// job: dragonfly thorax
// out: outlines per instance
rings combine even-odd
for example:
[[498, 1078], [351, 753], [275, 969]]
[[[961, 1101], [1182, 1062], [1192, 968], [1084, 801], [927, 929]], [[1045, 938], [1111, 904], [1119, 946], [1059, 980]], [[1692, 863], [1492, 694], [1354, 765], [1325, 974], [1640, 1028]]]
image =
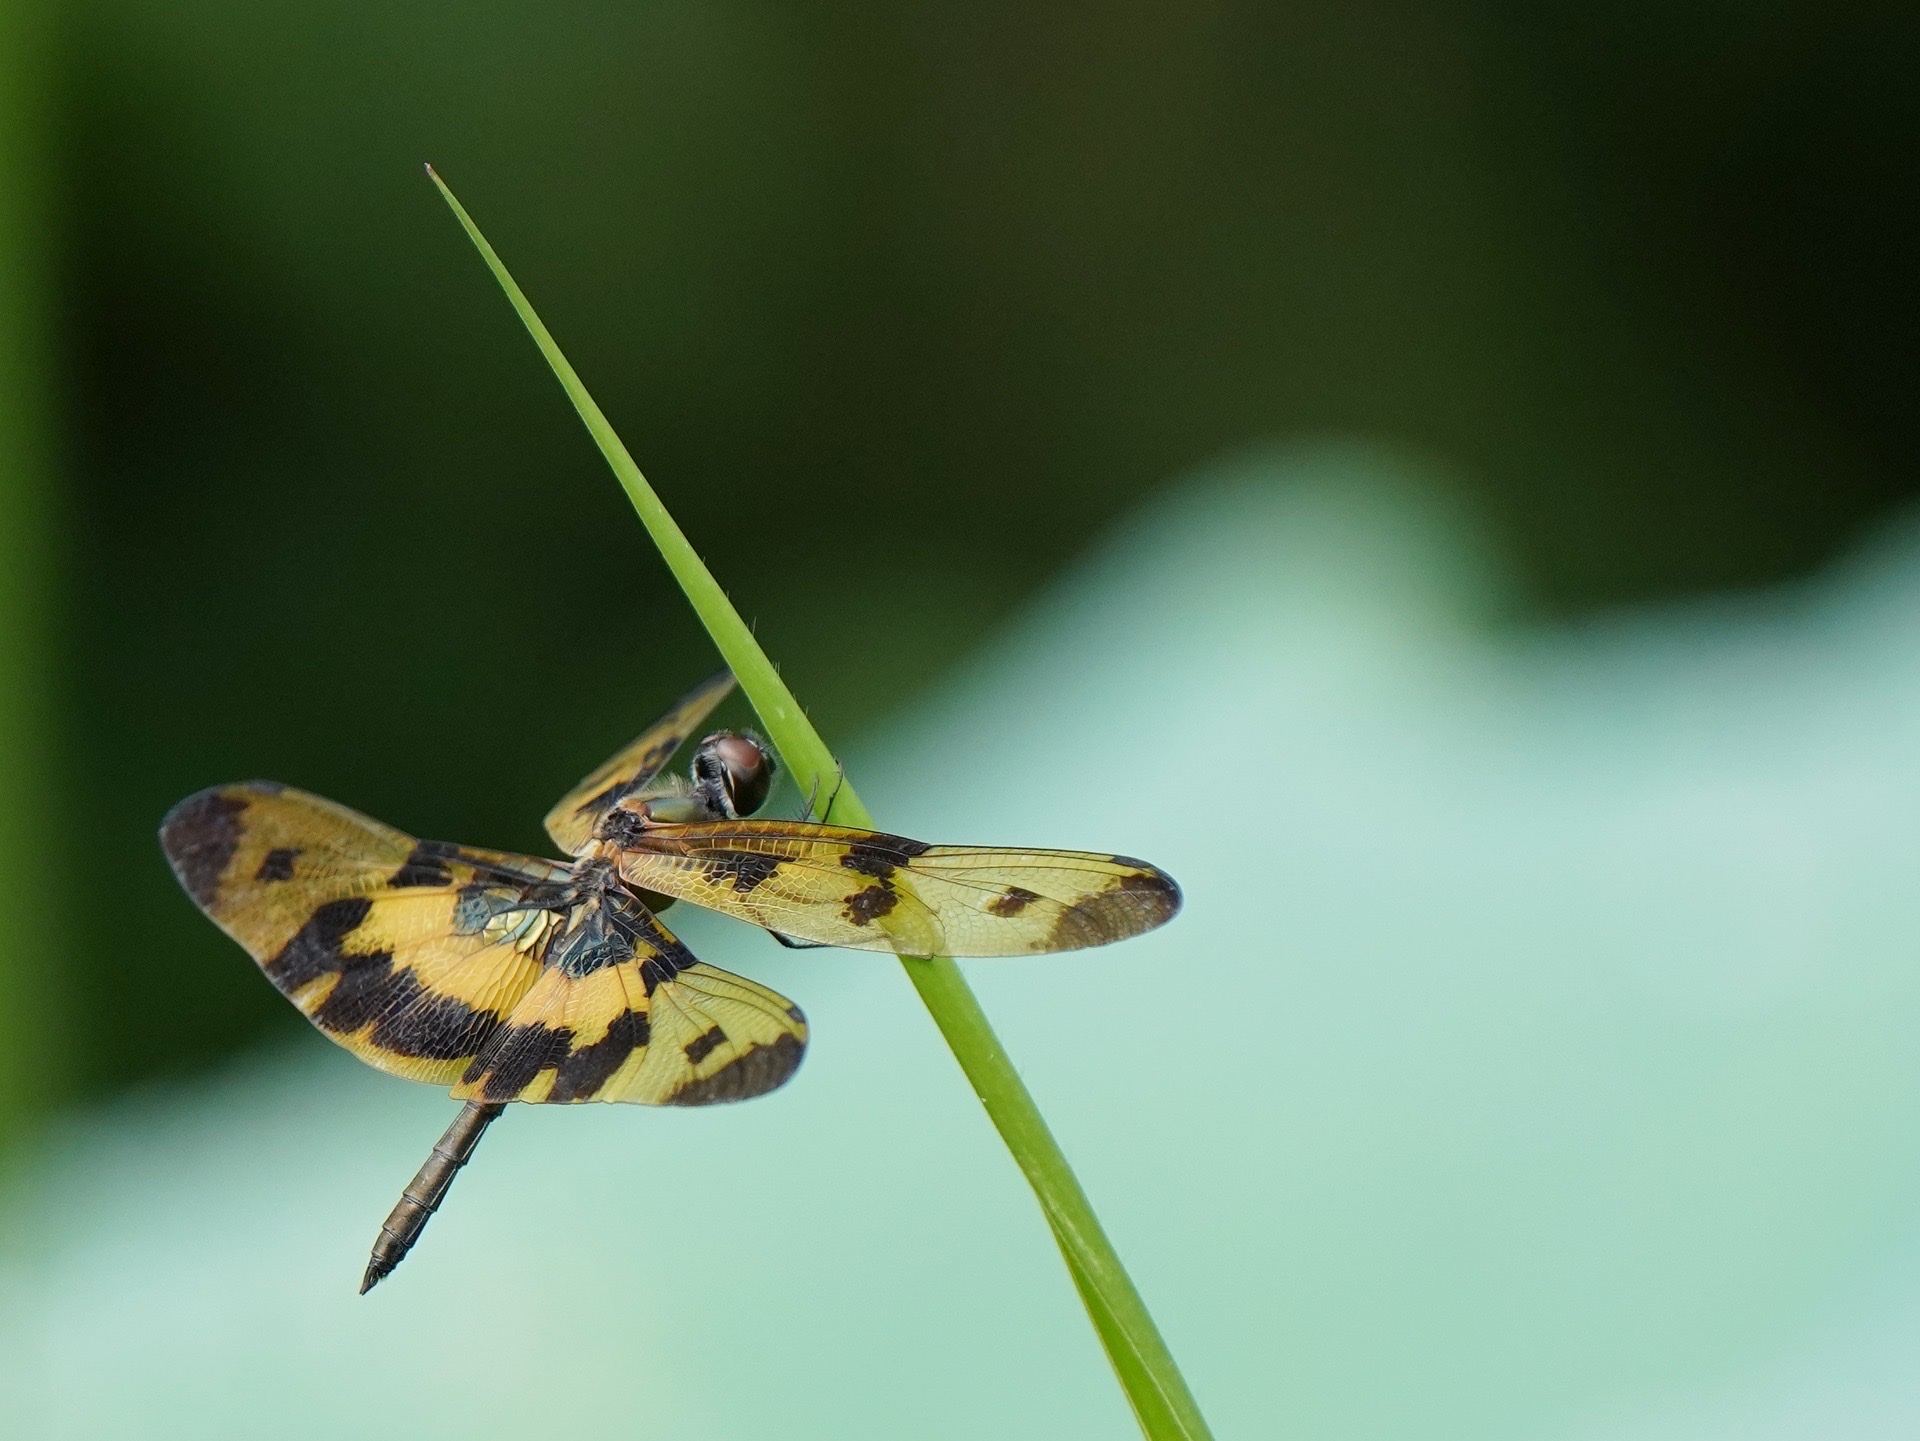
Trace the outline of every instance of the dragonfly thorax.
[[602, 814], [594, 825], [592, 840], [598, 844], [584, 854], [613, 860], [620, 850], [634, 848], [648, 827], [658, 825], [689, 824], [748, 817], [760, 809], [769, 794], [777, 766], [767, 745], [749, 733], [714, 732], [699, 743], [691, 765], [691, 786], [684, 781], [621, 797]]

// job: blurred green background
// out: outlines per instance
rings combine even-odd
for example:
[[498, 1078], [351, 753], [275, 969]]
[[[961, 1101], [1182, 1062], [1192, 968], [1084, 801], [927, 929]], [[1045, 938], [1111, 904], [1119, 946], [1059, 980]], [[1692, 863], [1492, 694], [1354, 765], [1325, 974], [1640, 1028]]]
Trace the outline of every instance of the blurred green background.
[[13, 371], [42, 387], [18, 467], [49, 539], [26, 548], [44, 602], [64, 853], [113, 881], [111, 899], [74, 907], [73, 1036], [46, 1059], [80, 1095], [202, 1065], [289, 1016], [263, 987], [239, 984], [153, 860], [152, 819], [210, 779], [279, 775], [439, 833], [533, 846], [547, 801], [709, 658], [583, 434], [419, 174], [429, 158], [464, 192], [707, 555], [832, 734], [875, 718], [941, 673], [1107, 524], [1168, 478], [1250, 440], [1330, 432], [1384, 437], [1428, 457], [1516, 560], [1525, 604], [1559, 613], [1803, 573], [1915, 487], [1920, 318], [1903, 215], [1920, 127], [1920, 21], [1814, 6], [1536, 11], [1406, 4], [871, 9], [858, 6], [103, 3], [65, 9], [15, 61], [36, 104], [8, 192], [27, 313]]
[[[1659, 637], [1710, 626], [1742, 655], [1751, 611], [1691, 597], [1759, 593], [1761, 613], [1900, 518], [1920, 488], [1920, 309], [1909, 220], [1920, 185], [1920, 19], [1885, 6], [1331, 3], [1139, 5], [363, 4], [15, 0], [0, 9], [0, 864], [0, 1127], [33, 1195], [76, 1127], [221, 1085], [238, 1053], [309, 1055], [303, 1024], [180, 896], [153, 843], [158, 816], [202, 784], [263, 774], [324, 792], [422, 834], [537, 850], [547, 804], [714, 661], [561, 395], [419, 171], [430, 158], [473, 210], [830, 738], [867, 737], [880, 754], [1046, 596], [1101, 594], [1129, 625], [1170, 627], [1182, 593], [1073, 570], [1132, 514], [1214, 514], [1184, 477], [1266, 442], [1351, 441], [1392, 461], [1249, 463], [1254, 492], [1345, 496], [1389, 529], [1474, 538], [1454, 565], [1480, 633], [1555, 656], [1608, 706], [1702, 662]], [[999, 838], [1158, 851], [1086, 829], [1103, 786], [1171, 812], [1245, 812], [1247, 767], [1204, 710], [1127, 754], [1145, 766], [1048, 790], [1011, 746], [921, 754], [900, 797], [974, 787], [987, 764], [1011, 774]], [[1061, 730], [1144, 736], [1158, 715], [1141, 695], [1094, 686], [1099, 715], [1007, 682]], [[1287, 924], [1221, 898], [1240, 966], [1314, 966]], [[1252, 563], [1181, 643], [1191, 653], [1301, 560], [1275, 522], [1271, 567]], [[1580, 659], [1624, 606], [1658, 618], [1638, 662], [1588, 674]], [[1668, 897], [1671, 938], [1753, 898]], [[1626, 1055], [1593, 1056], [1591, 1085], [1656, 1086]], [[1121, 675], [1127, 641], [1048, 664]], [[1369, 1434], [1453, 1434], [1417, 1409]], [[1583, 784], [1584, 739], [1539, 766]], [[1327, 838], [1299, 831], [1271, 862], [1295, 866]], [[1812, 926], [1808, 954], [1846, 953], [1842, 933]], [[1553, 813], [1566, 792], [1546, 783], [1520, 809]], [[1213, 647], [1217, 668], [1281, 663]], [[1413, 586], [1409, 613], [1456, 609]], [[1490, 936], [1546, 921], [1486, 916]], [[1143, 1204], [1116, 1179], [1102, 1207]], [[1821, 692], [1818, 665], [1779, 681]], [[816, 1014], [791, 969], [768, 971]]]

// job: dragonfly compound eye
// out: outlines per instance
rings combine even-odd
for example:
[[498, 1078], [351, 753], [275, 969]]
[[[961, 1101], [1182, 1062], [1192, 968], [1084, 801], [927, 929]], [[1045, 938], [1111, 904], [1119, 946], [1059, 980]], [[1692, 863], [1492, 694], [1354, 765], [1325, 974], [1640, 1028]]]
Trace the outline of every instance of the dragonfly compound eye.
[[715, 782], [723, 789], [730, 813], [738, 818], [751, 815], [763, 805], [770, 791], [775, 768], [773, 760], [762, 742], [750, 735], [721, 731], [708, 737], [701, 743], [695, 762], [696, 783]]

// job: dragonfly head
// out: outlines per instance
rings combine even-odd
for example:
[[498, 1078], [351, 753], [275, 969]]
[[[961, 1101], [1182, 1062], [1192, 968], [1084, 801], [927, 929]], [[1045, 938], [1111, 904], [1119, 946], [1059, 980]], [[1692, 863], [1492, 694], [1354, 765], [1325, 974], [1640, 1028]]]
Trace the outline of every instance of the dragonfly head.
[[714, 815], [732, 820], [748, 816], [759, 810], [768, 797], [777, 766], [766, 743], [751, 733], [723, 731], [711, 734], [700, 742], [692, 759], [692, 775], [696, 797]]

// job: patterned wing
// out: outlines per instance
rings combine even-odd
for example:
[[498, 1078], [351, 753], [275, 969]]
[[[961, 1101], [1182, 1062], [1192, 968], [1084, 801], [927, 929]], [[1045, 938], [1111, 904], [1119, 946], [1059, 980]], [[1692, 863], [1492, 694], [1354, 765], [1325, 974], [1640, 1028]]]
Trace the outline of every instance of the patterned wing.
[[794, 1073], [804, 1052], [808, 1029], [801, 1011], [782, 996], [741, 977], [698, 962], [657, 920], [633, 905], [614, 929], [625, 936], [616, 956], [597, 944], [593, 967], [569, 963], [561, 942], [547, 968], [452, 1092], [457, 1099], [562, 1103], [597, 1101], [694, 1106], [746, 1099], [774, 1090]]
[[713, 709], [734, 687], [734, 677], [724, 670], [683, 696], [665, 716], [584, 780], [555, 805], [545, 818], [547, 832], [566, 855], [577, 855], [585, 848], [599, 819], [621, 799], [641, 791]]
[[270, 980], [328, 1037], [378, 1069], [413, 1080], [450, 1086], [540, 976], [540, 951], [552, 923], [552, 911], [570, 870], [534, 858], [421, 841], [317, 796], [262, 781], [211, 788], [180, 802], [163, 821], [160, 840], [177, 878], [200, 908], [254, 957]]
[[912, 955], [1005, 956], [1068, 950], [1101, 945], [1152, 929], [1172, 917], [1181, 902], [1179, 888], [1164, 872], [1140, 860], [1098, 853], [930, 845], [896, 836], [841, 827], [781, 822], [725, 821], [648, 827], [631, 836], [619, 862], [630, 884], [732, 915], [789, 937], [823, 944]]

